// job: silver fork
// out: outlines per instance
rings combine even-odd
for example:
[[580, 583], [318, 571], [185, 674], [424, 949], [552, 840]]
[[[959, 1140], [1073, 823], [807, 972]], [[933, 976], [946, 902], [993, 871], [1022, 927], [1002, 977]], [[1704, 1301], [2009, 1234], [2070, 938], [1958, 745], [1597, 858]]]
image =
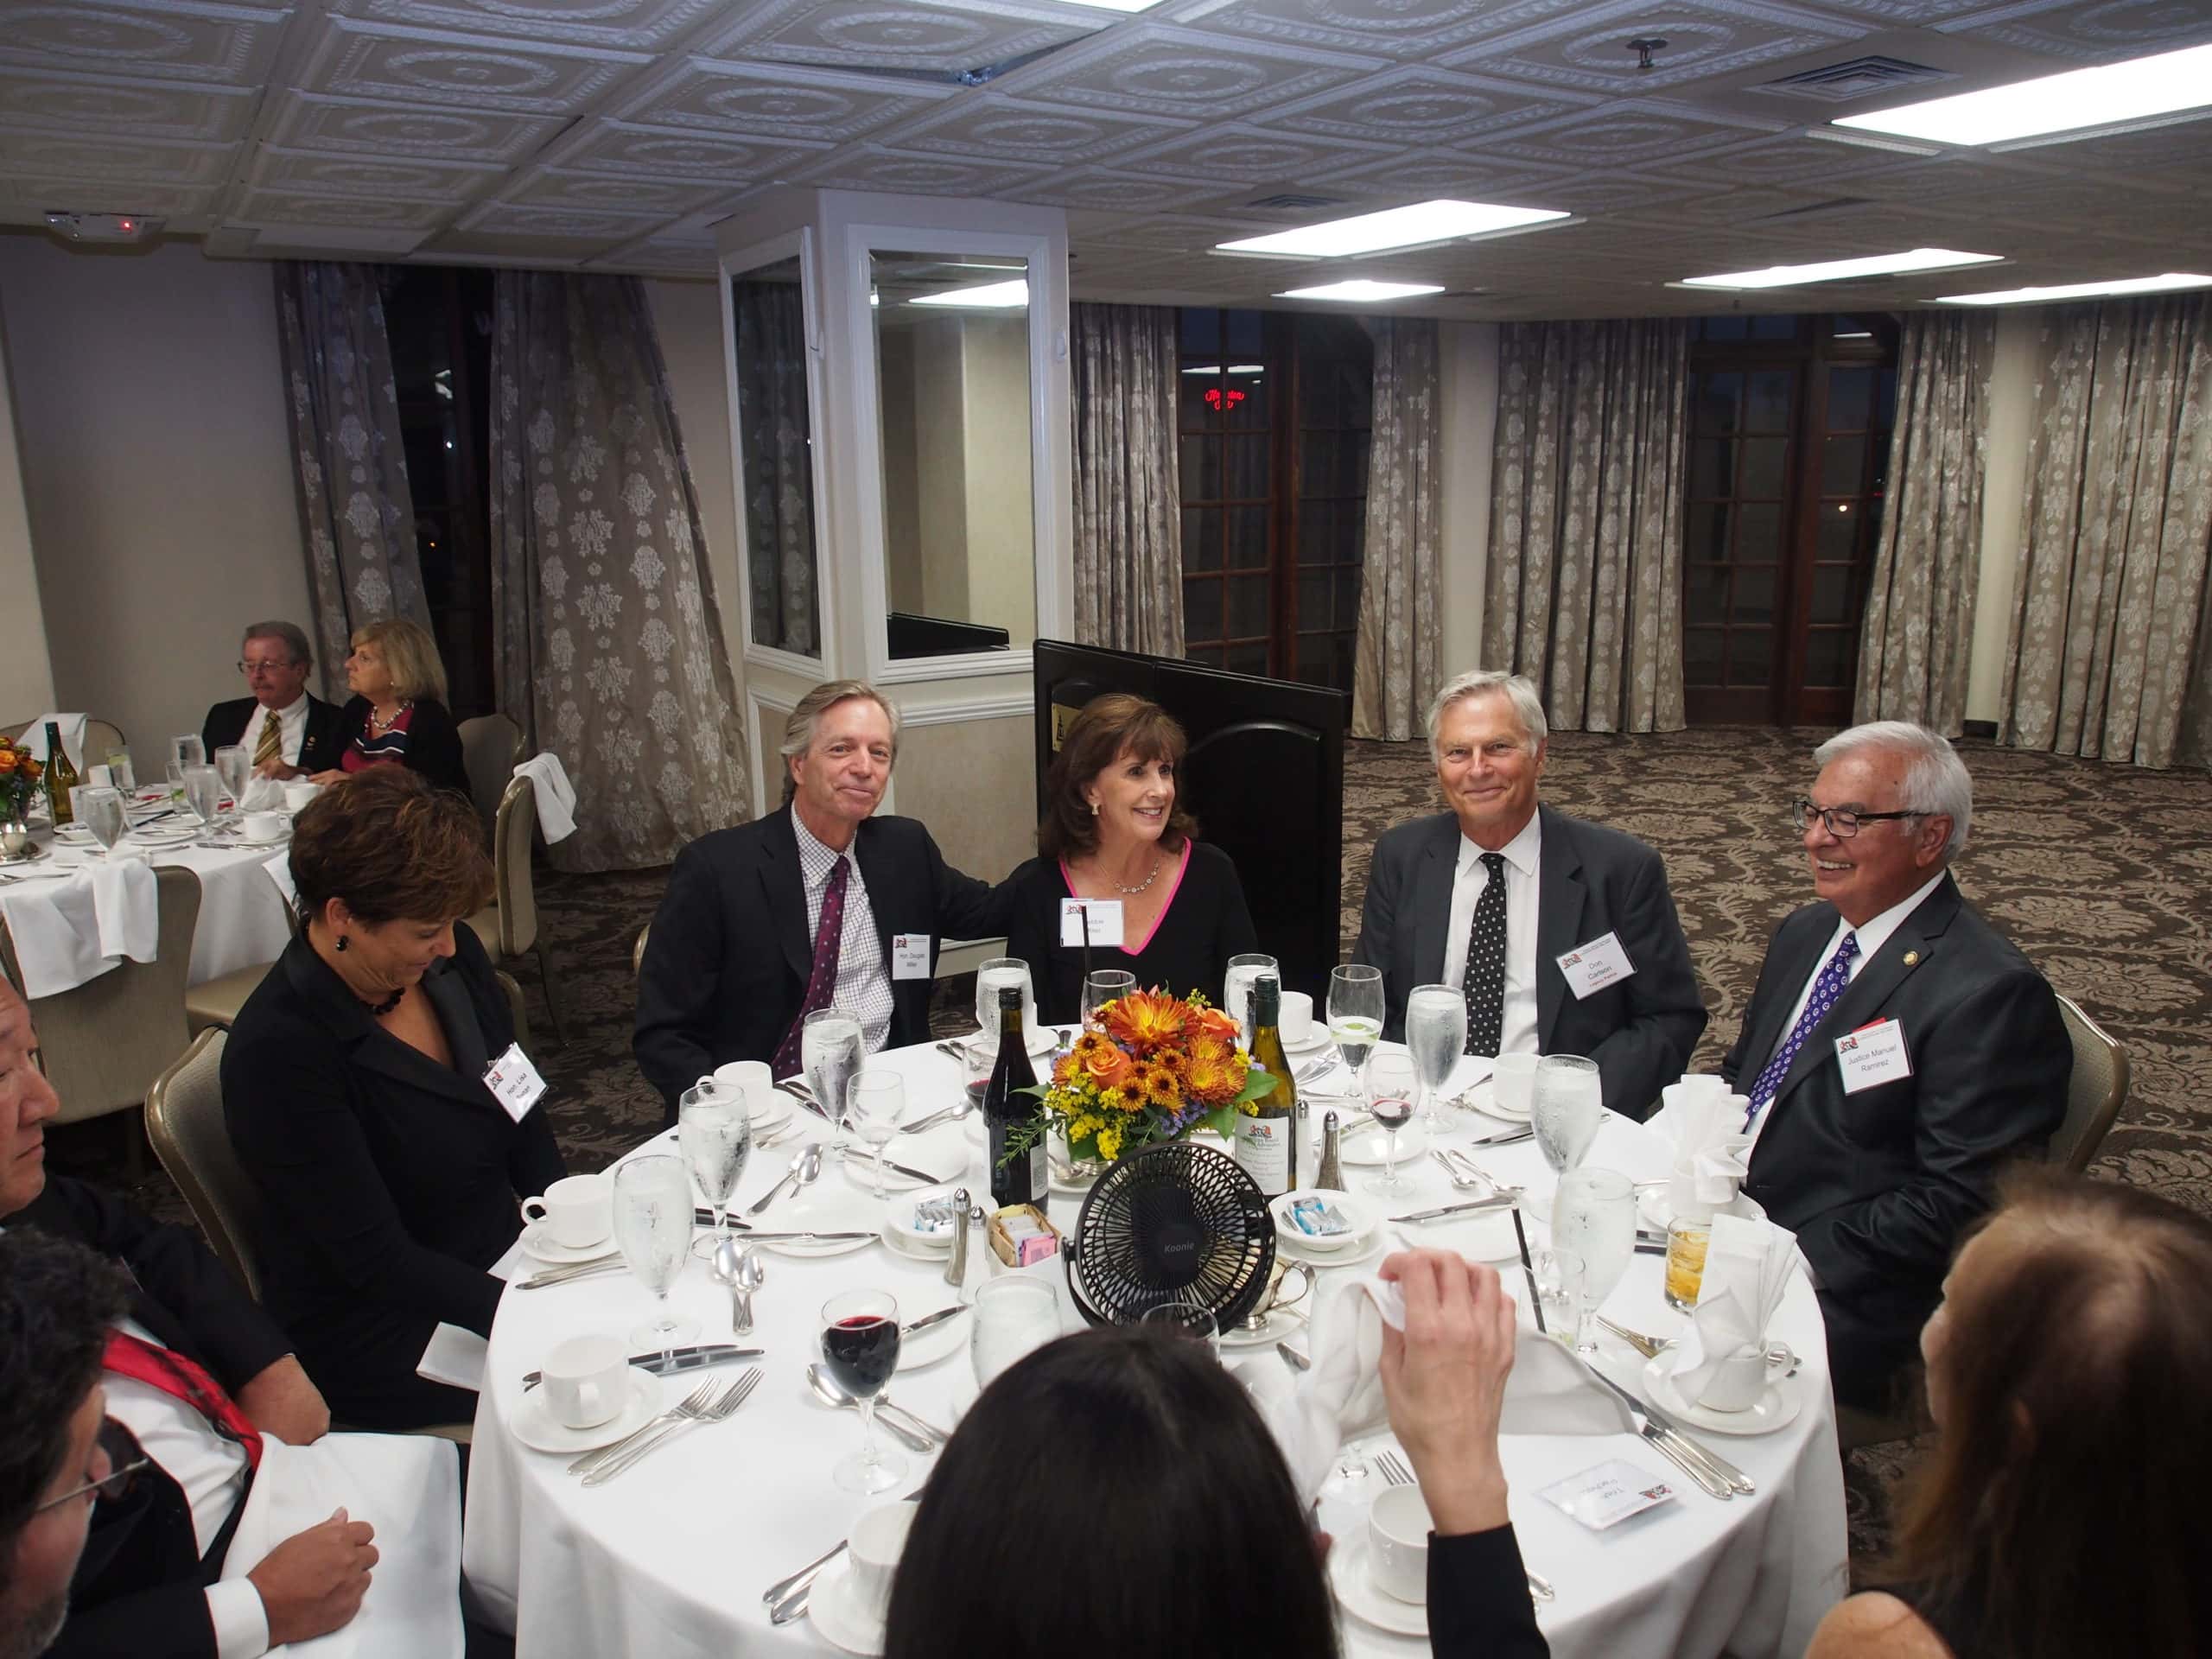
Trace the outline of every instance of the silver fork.
[[[1376, 1453], [1372, 1460], [1389, 1486], [1402, 1486], [1415, 1484], [1415, 1477], [1395, 1452], [1385, 1449]], [[1529, 1591], [1534, 1599], [1548, 1602], [1554, 1600], [1556, 1592], [1550, 1582], [1541, 1575], [1524, 1568], [1524, 1575]]]
[[716, 1398], [686, 1421], [671, 1424], [657, 1434], [596, 1467], [582, 1479], [585, 1486], [603, 1484], [634, 1465], [652, 1452], [696, 1423], [710, 1424], [724, 1421], [737, 1410], [758, 1385], [762, 1372], [759, 1366], [752, 1366], [729, 1383]]
[[700, 1383], [677, 1407], [661, 1413], [623, 1439], [582, 1455], [569, 1465], [568, 1472], [573, 1475], [587, 1474], [600, 1464], [635, 1445], [643, 1437], [701, 1408], [713, 1396], [721, 1385], [720, 1379], [710, 1378]]

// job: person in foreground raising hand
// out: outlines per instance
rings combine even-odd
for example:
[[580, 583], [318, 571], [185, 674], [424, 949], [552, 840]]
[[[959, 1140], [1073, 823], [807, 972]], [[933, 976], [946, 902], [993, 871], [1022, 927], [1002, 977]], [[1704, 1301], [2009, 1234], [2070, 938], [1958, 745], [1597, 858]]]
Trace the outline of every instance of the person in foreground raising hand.
[[1391, 1427], [1410, 1459], [1434, 1526], [1429, 1540], [1427, 1610], [1433, 1653], [1448, 1659], [1480, 1653], [1487, 1659], [1541, 1659], [1550, 1649], [1539, 1629], [1508, 1511], [1507, 1485], [1498, 1453], [1499, 1424], [1516, 1344], [1516, 1309], [1496, 1270], [1443, 1250], [1393, 1254], [1380, 1265], [1380, 1276], [1400, 1286], [1406, 1304], [1403, 1332], [1384, 1324], [1380, 1369]]

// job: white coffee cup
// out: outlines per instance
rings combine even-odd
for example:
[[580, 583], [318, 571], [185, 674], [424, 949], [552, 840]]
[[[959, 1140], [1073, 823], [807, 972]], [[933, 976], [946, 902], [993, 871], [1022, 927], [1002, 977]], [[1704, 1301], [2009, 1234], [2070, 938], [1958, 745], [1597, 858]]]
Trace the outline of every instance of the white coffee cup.
[[109, 765], [96, 764], [86, 767], [86, 783], [91, 786], [100, 787], [113, 786], [112, 769]]
[[887, 1618], [894, 1578], [918, 1506], [899, 1501], [874, 1509], [863, 1515], [854, 1527], [849, 1537], [850, 1582], [858, 1608], [868, 1619], [880, 1624]]
[[1313, 1007], [1312, 996], [1306, 993], [1285, 992], [1281, 995], [1278, 1028], [1281, 1038], [1287, 1046], [1295, 1046], [1306, 1044], [1312, 1036]]
[[610, 1229], [610, 1190], [606, 1176], [594, 1174], [566, 1177], [550, 1185], [545, 1193], [524, 1199], [520, 1207], [526, 1220], [543, 1226], [555, 1242], [567, 1248], [583, 1248], [605, 1239]]
[[747, 1103], [750, 1113], [756, 1118], [764, 1115], [773, 1098], [772, 1087], [773, 1080], [770, 1066], [766, 1063], [754, 1060], [741, 1060], [717, 1066], [712, 1074], [714, 1082], [720, 1087], [736, 1090]]
[[623, 1346], [610, 1336], [588, 1335], [568, 1338], [555, 1348], [542, 1363], [542, 1387], [548, 1409], [557, 1421], [574, 1429], [594, 1427], [615, 1417], [630, 1398], [630, 1370]]
[[320, 791], [321, 786], [309, 780], [301, 779], [286, 781], [283, 785], [283, 798], [287, 811], [296, 812], [304, 808], [313, 801]]
[[283, 814], [275, 811], [256, 811], [246, 814], [245, 819], [245, 834], [247, 839], [257, 842], [272, 842], [281, 837], [284, 832], [287, 820]]
[[1426, 1602], [1427, 1540], [1433, 1523], [1418, 1486], [1389, 1487], [1376, 1497], [1369, 1513], [1370, 1574], [1375, 1586], [1397, 1600], [1421, 1605]]
[[1758, 1402], [1768, 1385], [1770, 1374], [1784, 1371], [1794, 1362], [1794, 1356], [1785, 1345], [1777, 1345], [1771, 1351], [1755, 1344], [1747, 1344], [1720, 1362], [1694, 1403], [1711, 1411], [1727, 1413], [1748, 1410]]
[[1507, 1113], [1526, 1116], [1532, 1112], [1533, 1085], [1540, 1056], [1525, 1053], [1511, 1053], [1497, 1056], [1492, 1072], [1492, 1102]]

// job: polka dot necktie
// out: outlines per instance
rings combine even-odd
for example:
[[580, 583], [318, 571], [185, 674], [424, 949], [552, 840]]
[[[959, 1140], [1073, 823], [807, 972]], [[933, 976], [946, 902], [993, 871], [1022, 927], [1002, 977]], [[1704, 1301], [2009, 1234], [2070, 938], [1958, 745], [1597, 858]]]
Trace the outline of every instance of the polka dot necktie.
[[1816, 978], [1802, 1016], [1753, 1084], [1744, 1128], [1749, 1132], [1759, 1114], [1770, 1103], [1808, 1036], [1833, 1008], [1849, 982], [1849, 968], [1859, 950], [1855, 931], [1847, 933]]
[[827, 883], [812, 952], [812, 967], [804, 997], [791, 1026], [776, 1051], [772, 1069], [777, 1078], [796, 1076], [800, 1069], [802, 1035], [807, 1014], [831, 1004], [836, 982], [850, 861], [842, 854], [836, 861]]
[[1486, 852], [1480, 856], [1487, 877], [1473, 912], [1463, 986], [1467, 1012], [1466, 1053], [1495, 1056], [1498, 1052], [1501, 1039], [1505, 972], [1506, 918], [1503, 855]]

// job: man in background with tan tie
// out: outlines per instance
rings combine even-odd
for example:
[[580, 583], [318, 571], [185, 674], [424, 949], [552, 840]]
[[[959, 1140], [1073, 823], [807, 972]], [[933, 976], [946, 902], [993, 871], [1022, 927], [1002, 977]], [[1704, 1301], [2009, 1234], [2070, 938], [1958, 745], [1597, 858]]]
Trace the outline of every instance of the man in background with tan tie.
[[238, 666], [253, 695], [213, 705], [203, 724], [202, 738], [210, 760], [218, 747], [237, 745], [248, 748], [255, 777], [281, 781], [338, 767], [342, 746], [340, 709], [308, 692], [306, 683], [313, 665], [312, 651], [304, 631], [288, 621], [253, 622], [245, 631]]

